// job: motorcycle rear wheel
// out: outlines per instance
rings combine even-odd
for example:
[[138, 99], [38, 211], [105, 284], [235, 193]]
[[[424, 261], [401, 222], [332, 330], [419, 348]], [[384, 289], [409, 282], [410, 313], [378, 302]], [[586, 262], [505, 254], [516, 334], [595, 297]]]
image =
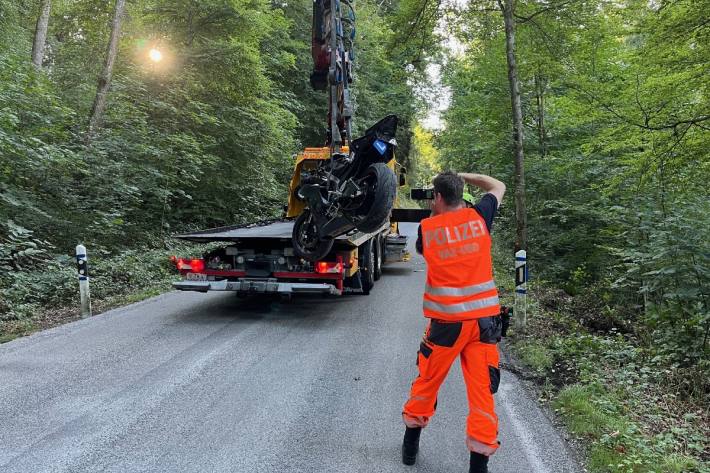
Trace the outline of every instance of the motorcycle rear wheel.
[[389, 217], [394, 201], [397, 185], [395, 175], [391, 169], [384, 163], [376, 163], [369, 166], [366, 172], [365, 182], [367, 183], [367, 194], [363, 204], [360, 208], [358, 214], [363, 217], [353, 219], [357, 230], [368, 233], [381, 228]]
[[310, 210], [306, 209], [299, 215], [294, 223], [292, 234], [292, 243], [296, 255], [309, 261], [314, 262], [324, 258], [329, 253], [333, 246], [335, 240], [331, 239], [322, 240], [318, 238], [318, 229], [314, 218], [313, 218]]

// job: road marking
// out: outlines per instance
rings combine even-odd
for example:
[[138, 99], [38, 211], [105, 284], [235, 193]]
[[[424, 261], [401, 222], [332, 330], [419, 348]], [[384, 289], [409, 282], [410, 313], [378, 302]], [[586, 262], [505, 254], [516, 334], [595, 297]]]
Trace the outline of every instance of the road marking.
[[512, 387], [507, 383], [502, 383], [498, 392], [499, 404], [508, 415], [508, 419], [516, 435], [520, 441], [522, 448], [532, 470], [536, 473], [548, 473], [549, 471], [545, 464], [540, 459], [542, 456], [533, 437], [528, 431], [525, 425], [507, 400], [507, 393]]

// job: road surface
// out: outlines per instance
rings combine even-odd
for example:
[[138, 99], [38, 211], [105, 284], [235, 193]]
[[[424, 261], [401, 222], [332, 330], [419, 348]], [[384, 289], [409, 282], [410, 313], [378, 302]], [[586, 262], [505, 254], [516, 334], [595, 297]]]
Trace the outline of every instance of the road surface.
[[[401, 408], [415, 373], [416, 351], [426, 323], [420, 311], [424, 261], [416, 255], [410, 262], [390, 265], [370, 295], [338, 298], [298, 298], [288, 304], [261, 298], [242, 300], [229, 293], [172, 293], [0, 345], [0, 472], [30, 472], [369, 472], [467, 472], [468, 454], [463, 443], [467, 404], [459, 363], [455, 365], [440, 394], [437, 416], [423, 433], [419, 460], [414, 468], [401, 465], [400, 448], [403, 431]], [[502, 446], [491, 462], [491, 473], [538, 473], [581, 472], [562, 439], [513, 374], [505, 371], [497, 398]]]

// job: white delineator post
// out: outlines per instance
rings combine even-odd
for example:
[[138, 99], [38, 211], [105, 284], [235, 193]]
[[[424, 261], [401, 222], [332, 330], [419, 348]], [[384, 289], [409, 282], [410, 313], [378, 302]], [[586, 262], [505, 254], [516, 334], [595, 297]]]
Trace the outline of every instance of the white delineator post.
[[527, 324], [527, 312], [526, 314], [527, 304], [526, 297], [528, 273], [527, 271], [526, 254], [526, 250], [520, 250], [515, 253], [515, 309], [514, 313], [519, 314], [518, 320], [518, 324], [522, 332], [525, 332]]
[[86, 248], [82, 245], [77, 245], [76, 250], [76, 255], [79, 284], [81, 304], [81, 316], [84, 318], [91, 316], [91, 306], [89, 286], [88, 267], [88, 262]]

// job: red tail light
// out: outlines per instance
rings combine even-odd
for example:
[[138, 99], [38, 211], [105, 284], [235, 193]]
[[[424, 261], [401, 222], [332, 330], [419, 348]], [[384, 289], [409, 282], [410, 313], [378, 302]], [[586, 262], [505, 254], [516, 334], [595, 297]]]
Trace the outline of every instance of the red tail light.
[[342, 258], [338, 257], [338, 262], [329, 262], [321, 261], [317, 262], [315, 266], [316, 272], [321, 273], [333, 273], [338, 274], [343, 273], [343, 267]]
[[178, 270], [182, 271], [201, 272], [205, 271], [205, 263], [203, 259], [194, 259], [178, 258], [174, 256], [169, 259], [176, 265]]

